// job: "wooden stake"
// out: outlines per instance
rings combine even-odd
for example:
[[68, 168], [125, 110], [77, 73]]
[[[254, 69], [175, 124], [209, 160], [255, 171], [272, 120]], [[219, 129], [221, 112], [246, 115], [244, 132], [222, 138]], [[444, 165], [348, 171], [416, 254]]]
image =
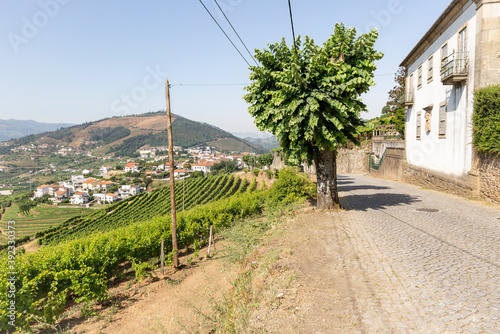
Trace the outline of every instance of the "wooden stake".
[[183, 212], [185, 209], [185, 176], [183, 179]]
[[168, 78], [165, 83], [166, 97], [167, 126], [169, 150], [170, 182], [171, 206], [171, 224], [172, 240], [173, 262], [173, 267], [177, 268], [179, 264], [178, 259], [178, 250], [176, 230], [176, 219], [175, 196], [175, 187], [174, 172], [175, 168], [174, 163], [173, 138], [172, 131], [172, 124], [170, 104], [169, 83]]
[[213, 227], [211, 224], [210, 229], [209, 243], [208, 250], [208, 254], [210, 257], [211, 253], [210, 251], [211, 249], [212, 238], [213, 232]]
[[164, 240], [162, 237], [161, 242], [161, 274], [164, 275]]

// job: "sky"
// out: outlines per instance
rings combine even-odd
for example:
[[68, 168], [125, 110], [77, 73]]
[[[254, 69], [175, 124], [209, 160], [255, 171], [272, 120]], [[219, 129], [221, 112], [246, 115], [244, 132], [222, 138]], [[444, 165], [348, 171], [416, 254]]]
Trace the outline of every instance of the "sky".
[[[259, 133], [247, 111], [248, 105], [242, 97], [245, 93], [243, 87], [250, 82], [248, 66], [217, 26], [198, 0], [159, 1], [89, 0], [51, 0], [27, 1], [2, 1], [0, 14], [0, 119], [20, 119], [54, 123], [72, 123], [77, 124], [109, 117], [143, 113], [165, 109], [165, 78], [169, 79], [172, 111], [187, 118], [212, 124], [230, 132]], [[449, 4], [451, 0], [359, 0], [343, 1], [321, 0], [291, 0], [296, 35], [308, 35], [321, 45], [333, 32], [335, 23], [340, 22], [357, 29], [359, 35], [376, 27], [379, 31], [376, 49], [384, 54], [384, 58], [377, 62], [376, 85], [362, 98], [369, 111], [361, 116], [366, 119], [378, 116], [388, 97], [388, 92], [394, 85], [394, 74], [401, 62]], [[220, 6], [250, 50], [266, 48], [268, 43], [279, 42], [284, 37], [289, 45], [293, 42], [287, 0], [217, 0]], [[250, 63], [250, 57], [212, 0], [202, 0]]]

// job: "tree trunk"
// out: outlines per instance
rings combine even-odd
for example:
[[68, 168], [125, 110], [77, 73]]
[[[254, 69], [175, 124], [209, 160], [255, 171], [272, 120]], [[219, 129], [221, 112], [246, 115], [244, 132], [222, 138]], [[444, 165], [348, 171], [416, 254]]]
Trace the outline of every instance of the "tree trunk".
[[336, 151], [322, 150], [314, 160], [316, 169], [317, 183], [317, 208], [329, 210], [334, 209], [340, 209], [337, 185], [336, 155]]

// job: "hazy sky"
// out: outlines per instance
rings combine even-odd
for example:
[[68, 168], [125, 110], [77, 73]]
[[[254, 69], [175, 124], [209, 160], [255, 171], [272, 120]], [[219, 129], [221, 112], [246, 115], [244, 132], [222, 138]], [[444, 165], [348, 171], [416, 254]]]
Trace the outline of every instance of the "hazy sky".
[[[171, 84], [230, 84], [249, 83], [249, 68], [206, 12], [198, 0], [159, 1], [89, 0], [51, 0], [25, 1], [2, 1], [0, 16], [0, 119], [31, 119], [42, 122], [80, 123], [108, 117], [165, 109], [164, 81], [167, 76]], [[386, 54], [378, 64], [376, 84], [364, 98], [370, 112], [362, 117], [367, 118], [378, 116], [387, 99], [387, 93], [394, 85], [394, 73], [400, 63], [447, 6], [451, 0], [353, 0], [349, 1], [303, 0], [291, 0], [296, 34], [309, 35], [319, 44], [323, 43], [333, 31], [336, 21], [355, 27], [361, 34], [377, 26], [380, 34], [376, 49]], [[243, 98], [243, 85], [229, 86], [173, 86], [171, 90], [173, 112], [194, 120], [207, 122], [232, 132], [257, 132]], [[292, 40], [287, 0], [217, 0], [250, 50], [263, 48], [285, 37], [289, 44]], [[218, 10], [213, 0], [203, 0], [242, 52], [250, 58]]]

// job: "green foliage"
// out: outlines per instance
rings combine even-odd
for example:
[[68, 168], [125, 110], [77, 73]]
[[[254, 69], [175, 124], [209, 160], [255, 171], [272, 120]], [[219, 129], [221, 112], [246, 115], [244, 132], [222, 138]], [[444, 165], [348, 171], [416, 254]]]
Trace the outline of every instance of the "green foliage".
[[[121, 264], [127, 261], [131, 262], [138, 278], [147, 274], [147, 269], [151, 266], [143, 263], [160, 254], [160, 239], [170, 240], [170, 217], [161, 217], [145, 222], [138, 223], [105, 233], [96, 234], [52, 247], [45, 247], [34, 253], [18, 254], [16, 261], [16, 270], [18, 279], [15, 283], [16, 287], [16, 323], [19, 328], [27, 327], [36, 320], [46, 323], [54, 323], [63, 311], [66, 304], [71, 298], [77, 303], [101, 302], [107, 298], [107, 288], [109, 280], [119, 272]], [[187, 247], [199, 242], [207, 243], [210, 224], [218, 231], [230, 226], [236, 221], [252, 216], [261, 214], [264, 208], [265, 192], [255, 192], [237, 196], [192, 209], [178, 214], [177, 219], [178, 242], [181, 247]], [[1, 284], [0, 289], [0, 329], [6, 329], [9, 300], [7, 296], [9, 284]], [[5, 282], [8, 276], [7, 260], [3, 259], [0, 263], [0, 281]], [[165, 243], [166, 251], [172, 254], [171, 244]]]
[[258, 177], [261, 171], [259, 169], [255, 169], [252, 171], [255, 177]]
[[257, 159], [259, 167], [263, 167], [267, 166], [268, 167], [272, 164], [274, 159], [274, 155], [271, 153], [267, 153], [258, 156]]
[[264, 170], [264, 171], [266, 175], [269, 179], [272, 179], [273, 175], [272, 171], [269, 169], [268, 169]]
[[266, 205], [270, 207], [274, 207], [282, 205], [288, 205], [307, 198], [316, 198], [316, 186], [304, 176], [306, 175], [296, 173], [293, 169], [289, 168], [280, 170], [278, 179], [274, 182], [269, 191], [268, 199]]
[[474, 94], [474, 112], [472, 117], [473, 129], [473, 145], [478, 152], [489, 154], [500, 154], [500, 85], [496, 85], [477, 90]]
[[222, 161], [218, 163], [215, 163], [211, 168], [211, 172], [212, 174], [225, 173], [232, 173], [237, 171], [238, 166], [236, 161]]
[[404, 138], [405, 132], [405, 108], [403, 107], [399, 107], [395, 109], [395, 111], [393, 121], [394, 126], [395, 124], [395, 130], [398, 131]]
[[101, 141], [105, 145], [109, 144], [113, 142], [124, 138], [130, 135], [132, 131], [122, 126], [117, 127], [111, 127], [101, 128], [94, 130], [90, 131], [90, 141]]
[[381, 59], [383, 55], [373, 49], [378, 34], [376, 30], [356, 38], [356, 30], [352, 28], [346, 29], [344, 25], [336, 24], [334, 33], [321, 47], [314, 44], [313, 40], [306, 36], [303, 46], [300, 35], [296, 42], [297, 49], [287, 46], [285, 40], [269, 46], [269, 50], [256, 50], [255, 58], [262, 64], [251, 68], [251, 85], [245, 88], [249, 92], [244, 98], [250, 105], [249, 112], [255, 119], [255, 123], [261, 131], [268, 131], [274, 134], [280, 143], [287, 158], [296, 163], [305, 160], [311, 162], [321, 150], [334, 150], [350, 141], [357, 143], [355, 127], [362, 123], [358, 115], [367, 108], [361, 101], [360, 95], [368, 91], [369, 87], [374, 85], [375, 60]]

